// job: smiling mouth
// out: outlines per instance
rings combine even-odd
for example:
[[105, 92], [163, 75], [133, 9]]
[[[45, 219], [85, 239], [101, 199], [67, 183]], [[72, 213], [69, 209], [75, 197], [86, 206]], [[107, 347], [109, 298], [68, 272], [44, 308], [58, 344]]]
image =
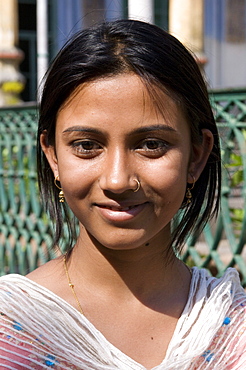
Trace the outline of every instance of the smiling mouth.
[[121, 207], [119, 204], [112, 205], [108, 204], [95, 204], [98, 209], [99, 212], [104, 219], [111, 223], [112, 222], [125, 222], [129, 221], [133, 219], [137, 216], [142, 213], [144, 209], [145, 209], [148, 202], [144, 202], [144, 203], [137, 204], [125, 206], [124, 205], [123, 203]]

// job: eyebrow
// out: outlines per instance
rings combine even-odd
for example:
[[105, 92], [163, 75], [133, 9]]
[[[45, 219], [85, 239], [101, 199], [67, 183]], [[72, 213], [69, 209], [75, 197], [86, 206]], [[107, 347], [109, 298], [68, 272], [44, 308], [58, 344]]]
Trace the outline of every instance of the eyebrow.
[[[129, 133], [129, 135], [136, 134], [141, 134], [154, 131], [163, 131], [172, 132], [177, 134], [178, 133], [175, 129], [168, 125], [158, 124], [154, 125], [152, 125], [148, 126], [140, 127], [136, 129]], [[63, 131], [63, 133], [72, 132], [85, 132], [97, 134], [99, 135], [105, 133], [103, 132], [105, 131], [94, 128], [86, 126], [72, 126]]]
[[102, 131], [97, 129], [85, 126], [74, 126], [70, 127], [63, 131], [62, 133], [71, 132], [89, 132], [99, 134], [103, 133], [102, 132]]
[[157, 131], [166, 131], [176, 133], [178, 132], [172, 127], [168, 125], [158, 124], [156, 125], [154, 125], [141, 127], [133, 131], [134, 134], [139, 134], [148, 132]]

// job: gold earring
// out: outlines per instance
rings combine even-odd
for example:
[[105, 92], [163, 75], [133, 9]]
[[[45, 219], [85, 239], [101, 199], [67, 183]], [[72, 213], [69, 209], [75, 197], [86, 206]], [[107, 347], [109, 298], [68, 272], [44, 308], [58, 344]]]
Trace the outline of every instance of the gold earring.
[[187, 188], [186, 193], [186, 198], [187, 200], [185, 205], [187, 205], [191, 203], [192, 201], [192, 195], [191, 190], [194, 188], [195, 184], [195, 179], [192, 175], [193, 179], [193, 182], [191, 187], [189, 188]]
[[60, 190], [59, 195], [59, 201], [60, 203], [64, 203], [65, 199], [64, 193], [61, 187], [59, 185], [58, 187], [57, 181], [59, 181], [58, 176], [56, 176], [54, 180], [54, 183], [56, 187]]

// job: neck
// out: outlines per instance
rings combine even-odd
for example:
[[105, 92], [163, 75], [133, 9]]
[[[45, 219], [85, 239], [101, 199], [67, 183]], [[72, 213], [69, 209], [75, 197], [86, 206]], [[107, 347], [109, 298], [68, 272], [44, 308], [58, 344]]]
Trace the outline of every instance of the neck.
[[97, 289], [101, 291], [110, 291], [110, 294], [121, 299], [123, 297], [128, 299], [132, 296], [147, 304], [155, 297], [160, 293], [166, 292], [167, 295], [177, 290], [177, 286], [182, 287], [185, 279], [189, 278], [189, 273], [185, 265], [172, 254], [165, 258], [167, 255], [165, 248], [156, 246], [152, 247], [153, 242], [138, 248], [129, 250], [112, 250], [99, 245], [78, 242], [74, 248], [67, 262], [71, 277], [73, 283], [77, 285], [79, 282], [91, 289]]

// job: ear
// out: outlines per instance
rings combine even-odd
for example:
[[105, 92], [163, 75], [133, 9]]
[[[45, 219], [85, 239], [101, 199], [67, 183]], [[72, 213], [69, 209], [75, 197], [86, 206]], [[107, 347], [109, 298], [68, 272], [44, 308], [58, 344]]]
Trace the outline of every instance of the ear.
[[202, 140], [201, 144], [196, 145], [198, 144], [192, 146], [192, 151], [191, 160], [189, 165], [187, 182], [189, 183], [193, 183], [195, 178], [196, 182], [197, 181], [201, 174], [206, 164], [213, 147], [214, 141], [213, 135], [211, 131], [207, 129], [203, 129], [202, 132]]
[[47, 131], [44, 131], [40, 136], [40, 143], [43, 151], [45, 155], [54, 174], [54, 178], [55, 177], [59, 175], [58, 170], [58, 164], [55, 149], [54, 145], [50, 145], [48, 142]]

